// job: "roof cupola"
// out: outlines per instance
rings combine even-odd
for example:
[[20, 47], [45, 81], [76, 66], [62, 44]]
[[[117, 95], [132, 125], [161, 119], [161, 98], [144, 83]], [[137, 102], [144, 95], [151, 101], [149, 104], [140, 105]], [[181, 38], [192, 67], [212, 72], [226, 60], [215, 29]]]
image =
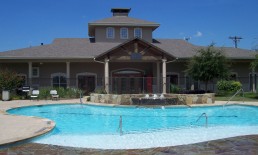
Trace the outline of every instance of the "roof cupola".
[[128, 16], [128, 15], [130, 12], [131, 8], [112, 8], [111, 11], [113, 14], [113, 16]]

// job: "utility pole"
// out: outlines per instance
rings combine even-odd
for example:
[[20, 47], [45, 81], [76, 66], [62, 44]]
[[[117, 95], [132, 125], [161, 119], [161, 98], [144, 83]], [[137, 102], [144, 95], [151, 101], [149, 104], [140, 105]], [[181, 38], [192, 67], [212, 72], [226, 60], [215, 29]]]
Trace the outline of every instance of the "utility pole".
[[244, 38], [236, 36], [232, 37], [230, 35], [229, 39], [232, 39], [235, 45], [235, 48], [239, 48], [237, 46], [238, 42], [240, 42], [240, 40]]

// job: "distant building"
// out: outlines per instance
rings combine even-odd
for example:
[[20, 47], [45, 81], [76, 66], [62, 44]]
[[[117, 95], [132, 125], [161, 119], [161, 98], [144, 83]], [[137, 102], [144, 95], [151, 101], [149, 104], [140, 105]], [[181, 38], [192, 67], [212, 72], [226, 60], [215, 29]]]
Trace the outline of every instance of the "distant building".
[[[177, 85], [184, 89], [201, 89], [205, 86], [198, 81], [194, 81], [184, 72], [187, 60], [196, 54], [196, 51], [202, 47], [194, 45], [183, 40], [175, 39], [157, 39], [153, 38], [152, 33], [161, 25], [157, 23], [129, 17], [130, 9], [124, 8], [114, 8], [110, 10], [114, 16], [93, 22], [88, 23], [88, 32], [89, 38], [56, 38], [51, 44], [2, 52], [0, 52], [0, 67], [11, 69], [15, 71], [24, 78], [24, 84], [29, 85], [34, 88], [50, 86], [57, 87], [77, 87], [85, 90], [86, 94], [98, 89], [103, 88], [109, 93], [170, 93], [169, 88], [171, 84]], [[252, 80], [251, 71], [249, 66], [254, 57], [254, 53], [248, 50], [222, 47], [225, 54], [231, 61], [232, 79], [240, 80], [245, 90], [252, 90]], [[209, 84], [209, 89], [214, 90], [216, 86], [214, 83]]]

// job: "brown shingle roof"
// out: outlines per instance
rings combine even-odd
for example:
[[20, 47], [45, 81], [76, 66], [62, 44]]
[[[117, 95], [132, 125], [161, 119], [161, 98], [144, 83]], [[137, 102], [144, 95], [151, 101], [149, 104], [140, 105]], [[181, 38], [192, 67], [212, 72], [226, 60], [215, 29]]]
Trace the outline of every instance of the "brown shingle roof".
[[91, 39], [83, 38], [62, 38], [58, 39], [55, 39], [52, 44], [21, 49], [8, 51], [4, 52], [0, 52], [0, 59], [38, 59], [42, 58], [51, 59], [58, 59], [67, 58], [65, 59], [79, 58], [83, 59], [84, 58], [92, 58], [104, 52], [109, 49], [114, 47], [118, 45], [120, 43], [93, 43], [89, 40]]
[[[83, 59], [92, 58], [97, 56], [119, 45], [121, 43], [109, 43], [105, 42], [97, 43], [93, 42], [86, 38], [62, 38], [58, 39], [55, 39], [52, 44], [34, 47], [14, 50], [4, 52], [0, 52], [0, 59]], [[171, 55], [175, 57], [182, 58], [189, 58], [196, 54], [197, 50], [204, 47], [199, 46], [195, 46], [183, 40], [175, 39], [158, 39], [152, 44], [154, 45]], [[227, 57], [231, 59], [254, 59], [254, 55], [258, 53], [248, 50], [225, 47], [222, 48], [222, 49]]]
[[[155, 41], [159, 43], [154, 43], [156, 46], [179, 58], [190, 58], [195, 55], [196, 55], [196, 51], [201, 48], [205, 48], [207, 47], [200, 46], [196, 46], [183, 40], [175, 39], [157, 39], [157, 41]], [[224, 47], [215, 47], [221, 49], [227, 57], [231, 59], [254, 59], [254, 55], [258, 53], [252, 51], [238, 48]]]

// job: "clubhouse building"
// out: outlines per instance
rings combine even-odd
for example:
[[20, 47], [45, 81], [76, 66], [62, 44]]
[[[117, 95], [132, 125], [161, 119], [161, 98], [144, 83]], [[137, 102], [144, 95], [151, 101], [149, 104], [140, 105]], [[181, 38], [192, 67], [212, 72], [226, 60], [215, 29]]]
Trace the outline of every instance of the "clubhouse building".
[[[51, 44], [14, 50], [0, 52], [0, 68], [5, 68], [16, 71], [20, 77], [24, 77], [24, 85], [28, 85], [35, 89], [51, 86], [56, 87], [75, 87], [83, 89], [87, 94], [97, 89], [102, 89], [109, 93], [115, 93], [119, 94], [124, 93], [169, 93], [171, 84], [177, 85], [183, 89], [204, 89], [204, 84], [199, 81], [194, 81], [185, 73], [187, 61], [196, 54], [197, 50], [204, 47], [194, 45], [184, 40], [176, 39], [154, 39], [152, 33], [161, 25], [157, 23], [129, 17], [130, 9], [122, 8], [114, 8], [110, 10], [114, 16], [88, 23], [88, 32], [89, 38], [55, 38]], [[254, 60], [255, 53], [253, 51], [235, 48], [221, 47], [231, 64], [231, 78], [241, 82], [245, 91], [249, 91], [253, 89], [253, 83], [256, 88], [256, 86], [253, 76], [256, 80], [256, 74], [252, 74], [250, 67], [250, 62]], [[209, 90], [216, 90], [216, 81], [211, 81], [209, 85]]]

